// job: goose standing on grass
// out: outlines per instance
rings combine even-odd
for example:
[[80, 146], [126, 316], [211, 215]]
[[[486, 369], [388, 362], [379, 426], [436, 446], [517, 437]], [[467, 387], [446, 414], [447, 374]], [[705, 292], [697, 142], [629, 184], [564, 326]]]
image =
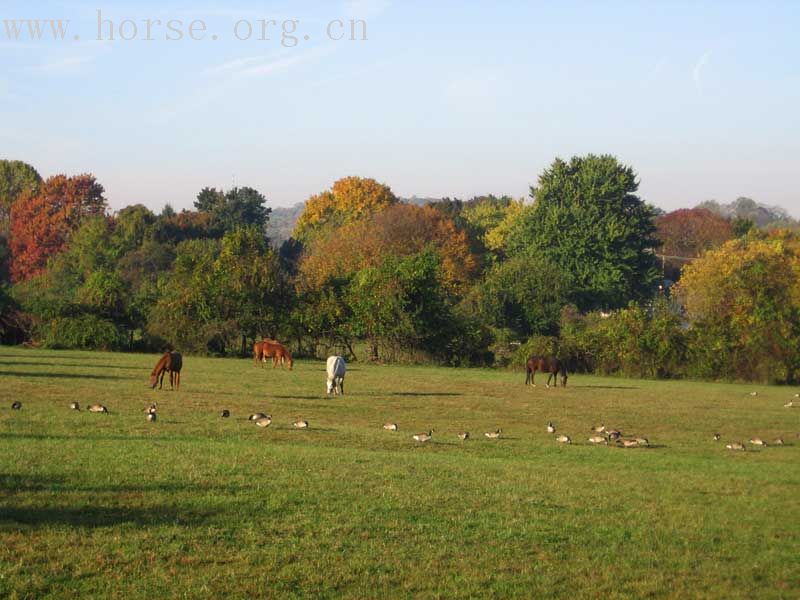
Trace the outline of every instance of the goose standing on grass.
[[108, 410], [104, 405], [98, 404], [94, 404], [89, 406], [87, 410], [90, 412], [95, 413], [104, 413], [108, 414]]
[[308, 421], [304, 420], [298, 420], [293, 423], [293, 427], [297, 429], [305, 429], [309, 428], [309, 424]]
[[432, 439], [433, 430], [429, 430], [426, 434], [424, 431], [423, 433], [416, 434], [412, 436], [415, 441], [422, 443], [426, 442]]
[[741, 443], [737, 442], [733, 442], [726, 445], [726, 449], [733, 451], [744, 451], [746, 450], [745, 446]]
[[470, 436], [469, 432], [465, 431], [460, 433], [459, 432], [458, 437], [463, 441], [467, 441], [470, 437]]
[[593, 444], [607, 444], [608, 442], [607, 438], [606, 438], [602, 436], [593, 436], [589, 438], [588, 437], [588, 441]]
[[784, 445], [784, 441], [782, 437], [779, 437], [772, 441], [773, 445], [779, 446], [783, 446]]
[[157, 411], [157, 407], [155, 403], [153, 403], [143, 411], [146, 413], [149, 414], [155, 414]]
[[496, 439], [500, 438], [502, 431], [502, 430], [498, 428], [498, 429], [492, 432], [487, 432], [485, 433], [485, 437], [489, 439]]
[[71, 410], [80, 411], [80, 406], [78, 402], [73, 402], [71, 403], [70, 403], [69, 407]]
[[14, 410], [21, 410], [22, 406], [21, 402], [19, 401], [14, 401], [11, 405], [11, 409]]
[[766, 442], [764, 442], [761, 438], [757, 437], [754, 437], [749, 440], [749, 444], [756, 446], [767, 446]]
[[398, 431], [398, 427], [397, 423], [386, 423], [383, 425], [383, 429], [389, 431], [394, 431], [394, 432]]
[[149, 422], [155, 422], [157, 419], [157, 413], [155, 412], [148, 412], [146, 415], [146, 420]]
[[713, 437], [714, 441], [719, 441], [721, 438], [721, 434], [719, 433], [715, 433]]
[[265, 416], [256, 420], [255, 419], [255, 423], [258, 427], [262, 428], [266, 428], [269, 427], [272, 421], [271, 416]]
[[571, 444], [571, 438], [568, 436], [562, 434], [556, 437], [556, 441], [560, 443], [569, 444]]
[[551, 423], [553, 422], [548, 422], [547, 427], [547, 429], [546, 427], [548, 433], [553, 434], [556, 432], [555, 426]]
[[229, 418], [230, 416], [230, 411], [227, 409], [223, 409], [221, 412], [221, 417], [224, 418]]

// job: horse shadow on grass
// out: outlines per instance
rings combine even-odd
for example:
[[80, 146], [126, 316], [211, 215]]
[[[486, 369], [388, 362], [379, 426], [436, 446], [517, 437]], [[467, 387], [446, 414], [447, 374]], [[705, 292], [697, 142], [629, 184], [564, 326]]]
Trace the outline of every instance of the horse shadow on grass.
[[128, 523], [146, 527], [169, 525], [191, 526], [201, 524], [216, 515], [214, 511], [199, 511], [195, 509], [165, 505], [158, 505], [147, 507], [113, 507], [95, 506], [87, 507], [55, 506], [17, 508], [13, 507], [4, 508], [0, 513], [0, 523], [25, 525], [46, 528], [61, 525], [84, 528], [93, 528], [115, 526]]
[[620, 386], [598, 385], [572, 385], [571, 388], [584, 389], [593, 389], [616, 390], [638, 390], [642, 388], [634, 386]]
[[89, 374], [48, 373], [46, 372], [30, 372], [10, 371], [0, 370], [0, 377], [41, 378], [72, 379], [114, 380], [138, 380], [138, 377], [109, 375]]

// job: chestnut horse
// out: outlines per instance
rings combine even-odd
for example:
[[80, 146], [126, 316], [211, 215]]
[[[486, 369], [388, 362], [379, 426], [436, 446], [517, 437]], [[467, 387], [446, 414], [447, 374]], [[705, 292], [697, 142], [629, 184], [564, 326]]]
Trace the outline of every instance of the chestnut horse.
[[160, 359], [153, 370], [150, 376], [150, 385], [153, 390], [158, 385], [162, 390], [164, 375], [168, 370], [171, 389], [179, 390], [180, 382], [180, 375], [182, 367], [182, 356], [179, 352], [167, 351]]
[[568, 376], [566, 368], [564, 364], [556, 358], [550, 357], [532, 357], [528, 359], [526, 366], [526, 385], [529, 384], [535, 386], [534, 380], [536, 371], [540, 371], [548, 373], [547, 386], [549, 389], [551, 378], [557, 388], [558, 385], [558, 375], [561, 374], [562, 387], [566, 387]]
[[268, 358], [272, 358], [274, 369], [280, 363], [283, 368], [284, 363], [291, 371], [293, 367], [293, 359], [291, 354], [287, 348], [275, 340], [266, 339], [255, 343], [253, 348], [254, 360], [254, 365], [258, 365], [258, 362], [262, 362], [262, 369]]

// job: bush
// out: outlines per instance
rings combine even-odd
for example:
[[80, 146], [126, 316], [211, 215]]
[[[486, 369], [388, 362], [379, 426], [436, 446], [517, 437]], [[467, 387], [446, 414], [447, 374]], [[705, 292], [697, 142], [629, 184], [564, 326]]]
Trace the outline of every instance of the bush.
[[124, 348], [128, 342], [126, 334], [118, 328], [112, 321], [100, 318], [94, 315], [82, 315], [75, 317], [60, 317], [38, 324], [37, 333], [43, 347], [55, 349], [97, 349], [108, 350]]

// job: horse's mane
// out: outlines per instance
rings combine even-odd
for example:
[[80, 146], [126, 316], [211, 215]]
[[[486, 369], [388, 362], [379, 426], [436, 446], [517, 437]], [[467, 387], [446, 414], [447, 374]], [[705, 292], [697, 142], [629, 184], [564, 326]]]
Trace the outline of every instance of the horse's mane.
[[171, 352], [165, 352], [163, 356], [159, 360], [153, 370], [151, 375], [157, 375], [166, 368], [166, 364], [171, 360]]

